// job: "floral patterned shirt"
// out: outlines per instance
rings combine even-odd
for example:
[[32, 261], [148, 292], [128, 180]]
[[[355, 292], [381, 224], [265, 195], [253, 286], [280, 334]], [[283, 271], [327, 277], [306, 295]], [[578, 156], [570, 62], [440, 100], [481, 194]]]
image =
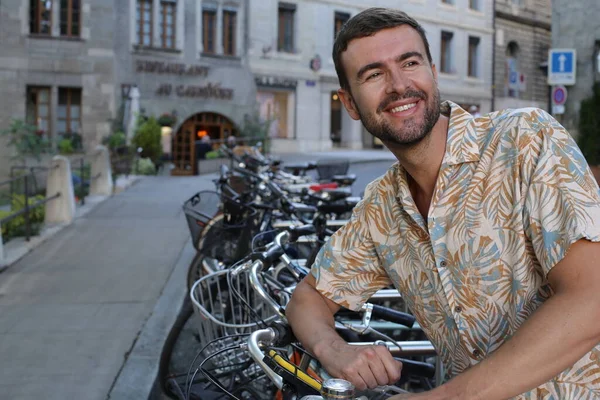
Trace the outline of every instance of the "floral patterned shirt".
[[[411, 196], [404, 169], [398, 164], [368, 186], [362, 202], [357, 205], [348, 224], [334, 235], [321, 250], [312, 268], [320, 293], [342, 306], [356, 310], [378, 289], [393, 285], [398, 289], [443, 360], [449, 376], [453, 376], [478, 363], [501, 346], [542, 303], [553, 294], [546, 275], [566, 254], [571, 244], [582, 238], [600, 242], [600, 198], [598, 186], [583, 156], [568, 132], [551, 116], [539, 109], [506, 110], [475, 118], [455, 104], [445, 101], [441, 108], [450, 116], [446, 148], [427, 219], [422, 217]], [[549, 382], [515, 398], [520, 399], [600, 399], [600, 345]]]

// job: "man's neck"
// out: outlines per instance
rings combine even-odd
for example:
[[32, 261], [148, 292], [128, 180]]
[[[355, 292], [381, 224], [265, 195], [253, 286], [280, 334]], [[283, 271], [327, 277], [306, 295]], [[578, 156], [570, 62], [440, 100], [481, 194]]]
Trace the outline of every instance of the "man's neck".
[[387, 146], [395, 156], [406, 171], [410, 190], [413, 198], [422, 215], [426, 218], [431, 200], [433, 196], [440, 167], [444, 157], [446, 146], [449, 118], [441, 114], [439, 120], [434, 126], [430, 134], [414, 147], [407, 148], [391, 145]]

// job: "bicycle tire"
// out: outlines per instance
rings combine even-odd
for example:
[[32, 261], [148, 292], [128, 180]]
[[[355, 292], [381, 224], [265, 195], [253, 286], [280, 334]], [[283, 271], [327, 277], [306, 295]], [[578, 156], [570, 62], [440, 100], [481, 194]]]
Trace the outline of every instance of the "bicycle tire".
[[176, 400], [184, 400], [169, 388], [168, 381], [172, 375], [170, 369], [174, 348], [187, 322], [193, 315], [193, 306], [187, 295], [174, 324], [168, 334], [162, 349], [159, 364], [158, 378], [161, 391], [170, 398]]

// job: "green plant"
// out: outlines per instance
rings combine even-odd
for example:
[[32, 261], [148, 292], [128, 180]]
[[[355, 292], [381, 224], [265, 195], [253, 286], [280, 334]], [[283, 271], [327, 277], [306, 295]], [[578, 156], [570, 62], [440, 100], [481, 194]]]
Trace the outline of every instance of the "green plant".
[[141, 158], [133, 162], [132, 174], [137, 175], [156, 175], [156, 167], [154, 163], [148, 158]]
[[600, 83], [595, 83], [593, 87], [593, 92], [592, 96], [582, 101], [579, 116], [579, 133], [578, 144], [582, 151], [589, 165], [596, 165], [600, 164]]
[[72, 154], [74, 151], [73, 145], [71, 141], [71, 140], [64, 138], [66, 139], [61, 139], [58, 143], [58, 149], [61, 154]]
[[[6, 242], [12, 238], [26, 235], [26, 226], [25, 215], [20, 215], [1, 225], [2, 240]], [[31, 235], [38, 235], [45, 218], [45, 207], [41, 205], [30, 209], [29, 217], [31, 225]], [[0, 210], [0, 220], [1, 220], [19, 211], [25, 207], [25, 195], [13, 195], [10, 202], [11, 210]], [[39, 195], [29, 197], [27, 203], [31, 206], [45, 198], [45, 196]]]
[[263, 151], [268, 154], [269, 134], [273, 122], [277, 120], [277, 116], [273, 115], [269, 117], [265, 118], [261, 115], [259, 109], [255, 107], [255, 110], [250, 114], [245, 115], [244, 122], [240, 130], [240, 136], [247, 138], [253, 138], [255, 142], [262, 141], [263, 145]]
[[113, 150], [122, 147], [126, 146], [126, 137], [125, 133], [121, 131], [117, 131], [108, 136], [107, 136], [103, 138], [102, 143], [110, 149]]
[[205, 158], [208, 160], [221, 158], [222, 156], [222, 154], [218, 151], [210, 151], [205, 154]]
[[14, 154], [12, 159], [17, 160], [26, 166], [27, 157], [32, 157], [39, 161], [41, 160], [41, 155], [51, 151], [51, 146], [44, 132], [39, 130], [34, 126], [17, 119], [13, 119], [8, 129], [0, 131], [0, 135], [7, 137], [8, 141], [7, 145], [12, 148]]
[[165, 113], [161, 115], [160, 115], [157, 121], [161, 126], [167, 126], [172, 127], [176, 122], [176, 118], [173, 114], [169, 113]]
[[149, 117], [146, 121], [141, 124], [137, 130], [132, 140], [132, 144], [137, 148], [141, 148], [141, 158], [148, 158], [155, 164], [159, 161], [162, 155], [161, 134], [161, 127], [154, 117]]

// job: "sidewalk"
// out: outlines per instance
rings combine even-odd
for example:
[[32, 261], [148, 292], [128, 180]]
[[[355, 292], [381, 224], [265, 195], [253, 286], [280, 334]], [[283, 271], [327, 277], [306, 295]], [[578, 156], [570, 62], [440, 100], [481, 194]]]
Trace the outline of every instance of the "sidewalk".
[[[44, 242], [0, 274], [0, 397], [13, 400], [62, 400], [72, 398], [80, 400], [144, 400], [148, 398], [155, 380], [162, 346], [185, 295], [185, 275], [194, 253], [181, 207], [184, 201], [200, 190], [213, 189], [213, 175], [192, 177], [145, 177], [126, 190], [106, 199]], [[390, 160], [389, 153], [335, 152], [284, 156], [284, 162], [315, 160], [342, 154], [353, 162]]]
[[[108, 199], [17, 262], [0, 275], [0, 397], [13, 400], [56, 399], [105, 400], [136, 339], [157, 302], [189, 235], [181, 209], [183, 202], [197, 191], [214, 187], [209, 177], [148, 177], [140, 180], [136, 185]], [[145, 394], [133, 393], [134, 399], [143, 399]]]

